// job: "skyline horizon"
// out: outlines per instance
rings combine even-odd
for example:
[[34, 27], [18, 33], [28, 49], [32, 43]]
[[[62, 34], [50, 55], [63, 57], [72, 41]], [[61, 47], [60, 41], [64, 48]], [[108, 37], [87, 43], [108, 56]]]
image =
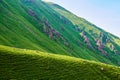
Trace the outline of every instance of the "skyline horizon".
[[[120, 5], [119, 5], [120, 3], [118, 3], [119, 1], [118, 2], [114, 1], [114, 4], [112, 0], [107, 0], [105, 1], [103, 0], [99, 1], [91, 0], [91, 4], [89, 1], [90, 0], [86, 0], [82, 1], [81, 0], [77, 1], [69, 1], [69, 2], [66, 0], [67, 1], [61, 0], [62, 1], [54, 0], [43, 0], [46, 1], [52, 2], [61, 6], [65, 8], [66, 9], [79, 17], [81, 17], [85, 19], [93, 24], [94, 24], [98, 27], [120, 38], [120, 31], [119, 33], [120, 27], [117, 26], [120, 26], [120, 15], [119, 17], [118, 12], [120, 12], [120, 9], [118, 9]], [[109, 5], [108, 2], [108, 1], [109, 1]], [[75, 6], [70, 6], [73, 5]], [[104, 1], [104, 4], [103, 2]]]

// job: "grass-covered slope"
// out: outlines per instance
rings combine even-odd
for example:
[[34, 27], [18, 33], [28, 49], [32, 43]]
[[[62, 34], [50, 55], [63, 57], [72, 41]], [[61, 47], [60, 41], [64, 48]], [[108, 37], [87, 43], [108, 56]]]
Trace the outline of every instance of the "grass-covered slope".
[[57, 55], [43, 52], [32, 50], [21, 49], [8, 47], [4, 46], [0, 46], [0, 80], [10, 80], [14, 79], [21, 80], [119, 80], [120, 78], [120, 69], [117, 67], [106, 64], [98, 63], [84, 60], [76, 58], [65, 56]]
[[92, 23], [91, 23], [83, 18], [79, 17], [74, 14], [70, 12], [64, 8], [56, 4], [48, 2], [45, 3], [49, 4], [50, 7], [66, 18], [70, 21], [72, 22], [72, 24], [76, 26], [75, 30], [80, 34], [82, 34], [82, 32], [86, 32], [85, 33], [89, 40], [92, 45], [93, 48], [97, 50], [94, 51], [96, 52], [97, 51], [98, 54], [99, 50], [96, 49], [96, 45], [96, 40], [100, 40], [104, 46], [103, 50], [104, 50], [106, 54], [105, 54], [104, 58], [106, 55], [107, 59], [108, 59], [112, 62], [115, 62], [115, 64], [119, 65], [120, 59], [119, 61], [120, 56], [119, 58], [120, 54], [120, 38], [116, 37], [118, 36], [112, 35], [111, 33], [104, 31], [106, 30], [101, 29], [97, 26]]
[[[92, 60], [100, 62], [112, 64], [116, 65], [120, 65], [120, 58], [119, 54], [115, 55], [114, 54], [110, 49], [110, 48], [106, 46], [110, 46], [110, 44], [106, 45], [105, 48], [108, 54], [104, 55], [95, 47], [97, 47], [94, 38], [96, 38], [97, 34], [94, 34], [102, 31], [104, 30], [99, 29], [85, 20], [76, 16], [63, 8], [59, 6], [52, 3], [47, 3], [40, 0], [0, 0], [0, 44], [17, 48], [30, 49], [35, 50], [39, 50], [44, 52], [48, 52], [58, 54], [73, 56], [79, 58], [87, 59], [88, 60]], [[87, 36], [90, 40], [92, 46], [87, 46], [84, 40], [81, 36], [82, 29], [86, 31]], [[119, 51], [120, 49], [118, 43], [117, 43], [113, 40], [111, 44], [117, 45], [116, 46], [117, 50]], [[114, 38], [110, 36], [111, 40], [117, 37], [115, 37]], [[119, 39], [117, 38], [116, 41], [119, 42]], [[90, 30], [92, 29], [93, 31]], [[93, 33], [94, 35], [92, 36]]]
[[[116, 45], [115, 46], [115, 47], [118, 51], [119, 54], [120, 52], [119, 53], [120, 49], [120, 38], [116, 36], [111, 34], [112, 33], [107, 32], [104, 30], [100, 28], [93, 23], [91, 23], [85, 19], [77, 16], [76, 15], [72, 13], [60, 6], [56, 4], [47, 2], [45, 2], [49, 4], [49, 6], [60, 14], [65, 17], [69, 20], [75, 25], [77, 25], [77, 27], [81, 30], [85, 31], [87, 33], [87, 37], [90, 38], [92, 44], [95, 45], [94, 42], [95, 44], [95, 40], [100, 38], [100, 33], [102, 33], [104, 37], [103, 42], [105, 46], [109, 49], [108, 51], [109, 53], [110, 48], [110, 44]], [[105, 39], [107, 38], [110, 40], [107, 44], [105, 40]]]
[[[57, 44], [52, 40], [51, 40], [45, 35], [41, 29], [43, 25], [41, 22], [37, 21], [33, 17], [28, 14], [28, 11], [25, 11], [23, 7], [22, 5], [21, 7], [22, 2], [21, 4], [20, 0], [2, 0], [0, 3], [0, 11], [1, 9], [0, 14], [0, 44], [5, 45], [16, 47], [22, 48], [35, 49], [44, 51], [57, 53], [59, 52], [66, 53], [65, 49]], [[50, 45], [52, 44], [53, 46]], [[27, 10], [27, 7], [26, 8]]]

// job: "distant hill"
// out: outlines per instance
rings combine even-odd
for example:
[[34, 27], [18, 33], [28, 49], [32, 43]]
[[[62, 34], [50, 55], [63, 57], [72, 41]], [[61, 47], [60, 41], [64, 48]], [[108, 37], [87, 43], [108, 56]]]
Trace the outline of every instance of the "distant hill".
[[117, 67], [111, 65], [99, 63], [93, 61], [89, 61], [77, 58], [70, 57], [68, 56], [64, 56], [48, 53], [43, 52], [36, 50], [32, 50], [13, 48], [9, 47], [0, 45], [0, 80], [97, 80], [119, 80], [120, 78], [120, 69]]
[[58, 5], [53, 3], [48, 2], [44, 2], [40, 0], [0, 0], [0, 44], [3, 45], [10, 46], [16, 48], [28, 49], [35, 50], [39, 50], [43, 52], [46, 52], [56, 54], [67, 55], [73, 57], [80, 58], [88, 60], [93, 60], [97, 62], [107, 63], [112, 65], [116, 65], [119, 66], [120, 64], [120, 39], [117, 37], [99, 28], [86, 20], [75, 15]]

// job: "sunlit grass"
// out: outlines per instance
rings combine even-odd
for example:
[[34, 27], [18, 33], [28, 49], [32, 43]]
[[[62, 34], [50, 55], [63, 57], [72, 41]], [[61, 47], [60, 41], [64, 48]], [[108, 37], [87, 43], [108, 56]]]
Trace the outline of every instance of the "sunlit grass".
[[[8, 47], [4, 46], [0, 46], [0, 79], [2, 80], [17, 79], [17, 80], [21, 79], [26, 80], [30, 79], [45, 80], [62, 80], [60, 79], [67, 80], [79, 80], [83, 79], [90, 80], [95, 80], [93, 79], [101, 80], [105, 79], [106, 80], [115, 80], [120, 79], [119, 75], [120, 73], [120, 69], [117, 67], [110, 65], [99, 63], [93, 61], [89, 61], [81, 59], [65, 56], [57, 55], [49, 53], [47, 53], [39, 51], [22, 49]], [[104, 70], [101, 69], [103, 68]]]

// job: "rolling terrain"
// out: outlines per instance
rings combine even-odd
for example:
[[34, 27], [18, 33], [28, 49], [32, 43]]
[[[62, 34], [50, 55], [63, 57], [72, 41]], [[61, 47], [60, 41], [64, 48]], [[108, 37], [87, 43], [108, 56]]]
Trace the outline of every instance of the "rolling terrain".
[[84, 59], [75, 58], [67, 56], [63, 56], [49, 53], [45, 53], [40, 51], [34, 50], [21, 49], [8, 47], [6, 46], [0, 46], [0, 79], [3, 80], [40, 80], [97, 80], [119, 80], [120, 78], [120, 69], [117, 67], [111, 65], [99, 63], [92, 61], [82, 60]]
[[4, 80], [9, 79], [29, 79], [40, 79], [47, 80], [45, 79], [55, 80], [66, 79], [70, 80], [77, 79], [88, 79], [90, 80], [97, 79], [99, 80], [104, 79], [108, 80], [113, 79], [120, 79], [119, 77], [120, 71], [119, 67], [120, 65], [120, 38], [105, 31], [101, 29], [95, 25], [82, 18], [77, 16], [60, 6], [51, 2], [47, 2], [39, 0], [0, 0], [0, 75], [0, 79]]
[[61, 7], [60, 6], [53, 3], [45, 2], [38, 0], [35, 1], [31, 0], [15, 0], [17, 1], [11, 0], [12, 1], [6, 0], [7, 1], [1, 0], [0, 5], [0, 44], [3, 45], [15, 47], [35, 50], [39, 50], [44, 52], [48, 52], [58, 54], [67, 55], [71, 56], [78, 57], [89, 60], [95, 60], [95, 61], [117, 65], [119, 65], [120, 59], [119, 53], [120, 49], [119, 44], [120, 39], [112, 34], [108, 33], [82, 18], [76, 16], [70, 12]]

